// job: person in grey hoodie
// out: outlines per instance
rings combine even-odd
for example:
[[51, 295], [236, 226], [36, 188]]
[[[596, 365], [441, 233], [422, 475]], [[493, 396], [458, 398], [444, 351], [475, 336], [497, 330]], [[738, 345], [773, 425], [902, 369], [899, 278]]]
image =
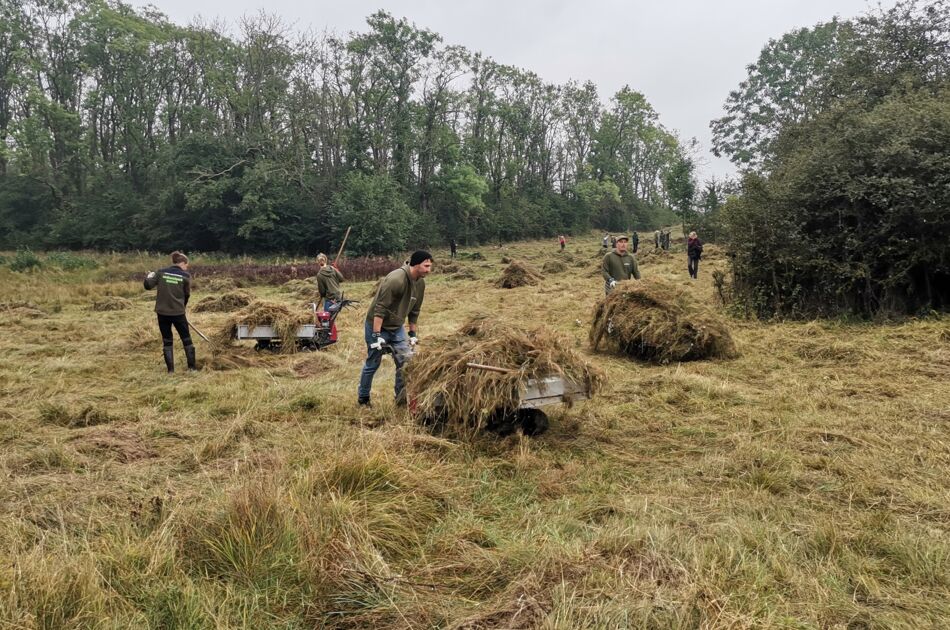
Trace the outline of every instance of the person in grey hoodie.
[[191, 337], [185, 310], [190, 297], [191, 287], [191, 277], [187, 270], [189, 262], [186, 254], [176, 251], [171, 254], [172, 265], [157, 272], [148, 272], [144, 281], [145, 290], [157, 289], [155, 310], [163, 344], [163, 355], [168, 373], [174, 373], [173, 328], [177, 331], [183, 345], [189, 371], [196, 370], [196, 352]]
[[321, 253], [317, 257], [317, 262], [320, 266], [317, 276], [317, 284], [319, 295], [323, 302], [323, 311], [329, 311], [341, 302], [342, 298], [342, 291], [339, 284], [345, 280], [340, 271], [333, 265], [328, 264], [328, 259], [326, 255]]

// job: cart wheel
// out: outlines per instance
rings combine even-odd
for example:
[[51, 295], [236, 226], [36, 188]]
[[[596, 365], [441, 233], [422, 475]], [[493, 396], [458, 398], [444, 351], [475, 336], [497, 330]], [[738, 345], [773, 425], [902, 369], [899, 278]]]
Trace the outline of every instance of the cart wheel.
[[543, 433], [549, 428], [549, 422], [545, 413], [539, 409], [518, 409], [518, 418], [522, 428], [522, 432], [528, 436], [535, 436]]

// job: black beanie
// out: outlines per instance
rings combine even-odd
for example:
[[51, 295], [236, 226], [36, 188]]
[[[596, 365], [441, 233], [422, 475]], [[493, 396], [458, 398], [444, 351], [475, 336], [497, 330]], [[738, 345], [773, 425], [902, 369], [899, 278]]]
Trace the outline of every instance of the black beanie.
[[416, 250], [411, 256], [409, 262], [409, 266], [415, 266], [420, 264], [428, 260], [432, 260], [432, 255], [428, 252], [424, 250]]

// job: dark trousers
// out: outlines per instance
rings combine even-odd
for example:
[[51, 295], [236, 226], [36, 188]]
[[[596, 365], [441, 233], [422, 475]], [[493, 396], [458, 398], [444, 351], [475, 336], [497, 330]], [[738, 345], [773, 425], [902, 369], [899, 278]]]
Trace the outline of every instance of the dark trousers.
[[696, 258], [688, 257], [688, 268], [689, 274], [693, 279], [697, 278], [698, 272], [699, 262], [700, 258]]
[[158, 314], [158, 323], [162, 337], [163, 347], [168, 348], [172, 347], [173, 343], [173, 339], [172, 326], [177, 331], [184, 347], [189, 347], [193, 345], [190, 335], [189, 325], [185, 314], [177, 315], [173, 316]]

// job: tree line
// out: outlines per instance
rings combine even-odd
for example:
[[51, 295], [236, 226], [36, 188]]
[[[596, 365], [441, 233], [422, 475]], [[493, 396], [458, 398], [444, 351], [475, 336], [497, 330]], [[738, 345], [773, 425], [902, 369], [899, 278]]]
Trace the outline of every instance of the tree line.
[[837, 20], [795, 30], [767, 44], [739, 87], [727, 99], [724, 116], [712, 122], [715, 149], [742, 168], [741, 185], [713, 217], [733, 260], [733, 294], [743, 311], [764, 317], [805, 317], [842, 314], [872, 315], [913, 314], [950, 306], [950, 4], [946, 0], [926, 1], [910, 0], [874, 10], [853, 20]]
[[233, 35], [222, 24], [199, 22], [179, 26], [152, 8], [139, 10], [115, 0], [0, 0], [0, 247], [221, 250], [228, 252], [311, 252], [328, 247], [351, 224], [353, 253], [387, 253], [455, 238], [463, 243], [545, 236], [595, 227], [617, 230], [671, 221], [693, 176], [689, 148], [659, 122], [658, 114], [642, 94], [626, 86], [604, 103], [592, 82], [552, 85], [535, 74], [446, 42], [436, 33], [380, 11], [368, 17], [366, 31], [343, 35], [294, 32], [276, 16], [263, 14], [241, 20]]

